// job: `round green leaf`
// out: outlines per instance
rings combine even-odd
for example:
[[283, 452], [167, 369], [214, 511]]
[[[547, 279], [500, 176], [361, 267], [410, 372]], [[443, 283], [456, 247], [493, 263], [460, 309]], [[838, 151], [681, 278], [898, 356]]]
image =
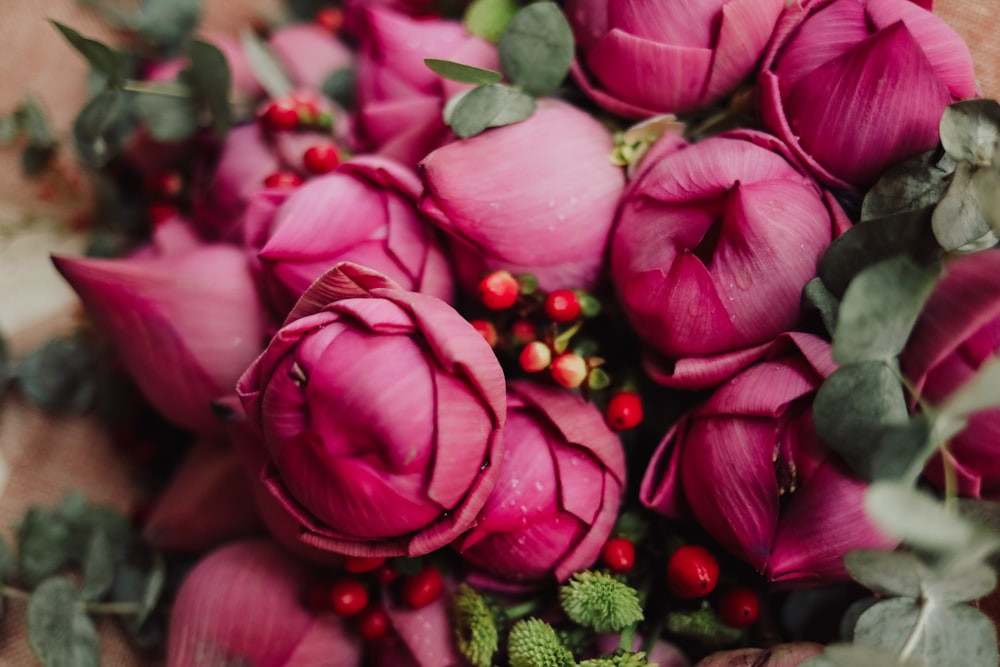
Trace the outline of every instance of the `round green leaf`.
[[345, 67], [333, 71], [325, 78], [321, 86], [322, 93], [345, 109], [353, 109], [356, 84], [356, 70], [352, 67]]
[[852, 280], [841, 303], [832, 348], [833, 357], [840, 364], [877, 360], [891, 360], [901, 352], [916, 320], [938, 277], [939, 271], [920, 267], [908, 258], [900, 256], [877, 263], [865, 269]]
[[478, 35], [491, 42], [497, 42], [500, 38], [510, 21], [519, 9], [518, 3], [514, 0], [474, 0], [467, 8], [463, 18], [466, 29], [471, 33]]
[[956, 160], [984, 166], [991, 164], [1000, 136], [1000, 103], [991, 99], [971, 99], [957, 102], [948, 106], [943, 113], [940, 123], [940, 136], [942, 145], [947, 153]]
[[444, 78], [458, 82], [479, 85], [487, 85], [501, 81], [502, 74], [493, 70], [476, 67], [452, 61], [430, 58], [425, 58], [424, 63], [433, 71]]
[[926, 415], [918, 415], [903, 424], [886, 424], [879, 429], [877, 443], [872, 453], [870, 465], [870, 478], [874, 480], [895, 480], [915, 483], [925, 466], [927, 461], [943, 441]]
[[121, 140], [115, 127], [126, 120], [127, 113], [123, 90], [116, 88], [109, 88], [96, 95], [81, 109], [74, 122], [73, 133], [76, 151], [87, 166], [98, 167], [102, 166], [117, 153]]
[[99, 640], [91, 619], [77, 609], [78, 595], [72, 582], [63, 577], [53, 577], [41, 583], [34, 591], [29, 601], [27, 612], [28, 640], [32, 649], [46, 667], [98, 667], [100, 659]]
[[831, 644], [819, 655], [802, 662], [799, 667], [917, 667], [912, 661], [900, 662], [894, 653], [872, 647], [847, 644]]
[[182, 96], [163, 95], [153, 92], [133, 93], [133, 101], [140, 118], [154, 138], [167, 142], [181, 141], [193, 135], [198, 128], [198, 109], [192, 96]]
[[205, 102], [211, 114], [213, 128], [218, 138], [224, 138], [233, 123], [232, 111], [229, 101], [229, 96], [231, 75], [228, 62], [220, 49], [210, 43], [200, 40], [193, 40], [188, 49], [188, 54], [191, 64], [187, 71], [188, 77], [198, 97]]
[[21, 391], [28, 401], [44, 410], [57, 414], [82, 414], [94, 404], [97, 390], [96, 371], [97, 361], [94, 350], [79, 337], [50, 339], [41, 347], [19, 360], [16, 371]]
[[98, 41], [83, 36], [72, 28], [50, 19], [50, 21], [79, 53], [84, 57], [93, 69], [106, 77], [110, 85], [116, 87], [124, 83], [126, 75], [126, 64], [123, 56], [106, 45]]
[[923, 596], [929, 601], [942, 606], [965, 602], [983, 597], [989, 593], [995, 588], [997, 581], [996, 574], [991, 566], [985, 563], [978, 563], [970, 567], [957, 571], [952, 568], [931, 571], [922, 584]]
[[810, 280], [803, 289], [802, 300], [804, 306], [813, 308], [818, 312], [827, 331], [831, 333], [836, 330], [837, 314], [840, 303], [839, 299], [833, 295], [820, 278], [816, 277]]
[[925, 572], [923, 564], [914, 554], [906, 552], [894, 552], [871, 549], [862, 549], [846, 553], [844, 563], [851, 577], [871, 590], [878, 593], [917, 598], [921, 596], [921, 582]]
[[18, 528], [18, 569], [20, 577], [27, 586], [32, 587], [45, 578], [57, 572], [69, 562], [72, 555], [70, 530], [66, 523], [58, 520], [40, 508], [32, 506], [24, 516]]
[[861, 615], [855, 628], [854, 643], [899, 653], [903, 649], [919, 621], [919, 635], [910, 657], [927, 665], [960, 665], [964, 667], [996, 667], [999, 658], [996, 631], [991, 620], [980, 611], [964, 605], [942, 606], [930, 603], [925, 608], [910, 598], [896, 598], [878, 603]]
[[202, 0], [142, 0], [136, 28], [147, 40], [168, 53], [176, 52], [182, 44], [186, 42], [198, 25], [201, 18]]
[[107, 535], [104, 531], [98, 530], [92, 533], [83, 557], [83, 584], [80, 596], [85, 600], [94, 601], [101, 599], [110, 589], [114, 580], [115, 563], [111, 545]]
[[547, 95], [558, 88], [566, 76], [574, 58], [574, 40], [572, 31], [559, 7], [554, 2], [537, 2], [522, 9], [511, 19], [498, 44], [498, 51], [501, 69], [508, 79], [528, 93], [535, 96]]
[[947, 154], [938, 157], [938, 151], [932, 150], [895, 165], [886, 171], [866, 195], [863, 201], [860, 220], [865, 221], [893, 216], [904, 213], [932, 207], [940, 201], [948, 187], [956, 164]]
[[535, 111], [535, 101], [530, 96], [501, 84], [494, 84], [486, 86], [479, 86], [464, 94], [453, 107], [448, 122], [458, 137], [467, 138], [476, 135], [488, 128], [501, 126], [518, 122], [527, 118]]
[[958, 164], [949, 187], [932, 214], [932, 226], [935, 236], [942, 248], [948, 251], [953, 251], [976, 241], [991, 231], [991, 226], [977, 197], [978, 189], [973, 180], [983, 174], [986, 178], [997, 173], [991, 169], [978, 171], [972, 165], [963, 162]]

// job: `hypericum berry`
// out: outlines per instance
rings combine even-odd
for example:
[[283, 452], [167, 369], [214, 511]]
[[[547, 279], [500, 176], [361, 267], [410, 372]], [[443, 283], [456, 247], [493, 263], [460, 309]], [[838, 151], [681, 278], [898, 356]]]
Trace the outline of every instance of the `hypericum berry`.
[[429, 605], [439, 597], [443, 589], [443, 581], [439, 571], [432, 566], [426, 566], [416, 574], [405, 577], [403, 582], [402, 593], [404, 602], [411, 608], [418, 609]]
[[532, 341], [523, 348], [519, 356], [519, 364], [524, 371], [531, 373], [539, 372], [548, 367], [552, 361], [551, 349], [544, 343], [540, 341]]
[[329, 592], [329, 597], [334, 614], [345, 617], [357, 615], [368, 605], [368, 596], [367, 591], [363, 583], [356, 579], [340, 579], [332, 585]]
[[494, 325], [488, 320], [477, 319], [470, 322], [475, 329], [479, 332], [490, 346], [491, 347], [495, 347], [498, 341], [498, 334]]
[[367, 641], [374, 641], [382, 638], [388, 633], [389, 625], [389, 618], [384, 608], [379, 605], [372, 605], [361, 612], [357, 619], [357, 625], [358, 631], [362, 638]]
[[154, 202], [148, 206], [147, 212], [149, 219], [155, 227], [174, 217], [178, 214], [177, 208], [172, 203], [166, 202]]
[[488, 308], [492, 310], [502, 310], [512, 307], [517, 301], [520, 288], [516, 278], [506, 270], [498, 270], [487, 275], [479, 282], [478, 291], [481, 302]]
[[317, 174], [323, 174], [328, 173], [334, 170], [340, 162], [340, 156], [337, 147], [331, 143], [319, 144], [307, 148], [303, 155], [303, 162], [306, 169], [312, 173]]
[[335, 34], [339, 32], [343, 26], [344, 20], [343, 11], [338, 7], [325, 7], [317, 12], [315, 19], [317, 25], [330, 33]]
[[297, 106], [292, 100], [278, 100], [270, 103], [265, 109], [261, 116], [261, 120], [264, 124], [266, 128], [274, 132], [295, 130], [299, 122], [299, 114]]
[[568, 388], [575, 388], [580, 386], [586, 378], [589, 371], [586, 361], [583, 357], [574, 353], [568, 352], [560, 355], [552, 360], [550, 368], [553, 379], [562, 386]]
[[621, 537], [612, 537], [605, 544], [601, 553], [601, 558], [609, 570], [616, 573], [623, 573], [631, 571], [635, 562], [635, 549], [633, 543], [628, 539]]
[[263, 184], [267, 187], [275, 188], [292, 189], [302, 186], [303, 180], [297, 173], [289, 171], [279, 171], [270, 174], [264, 179]]
[[163, 172], [150, 176], [147, 181], [147, 185], [150, 191], [159, 196], [167, 198], [177, 197], [181, 192], [183, 188], [183, 180], [180, 174], [174, 171], [169, 172]]
[[571, 322], [579, 316], [580, 312], [580, 304], [577, 296], [573, 291], [565, 289], [560, 289], [549, 293], [546, 297], [544, 305], [544, 309], [547, 316], [552, 320], [559, 323], [566, 323]]
[[760, 609], [760, 600], [756, 593], [748, 588], [741, 587], [731, 589], [725, 592], [719, 600], [719, 615], [723, 622], [732, 627], [742, 628], [751, 625], [757, 620]]
[[667, 585], [671, 592], [681, 598], [688, 599], [702, 597], [709, 594], [715, 587], [718, 581], [719, 571], [719, 564], [714, 555], [707, 548], [697, 545], [685, 545], [678, 548], [671, 556], [667, 564]]
[[378, 556], [367, 557], [359, 556], [346, 556], [344, 563], [344, 568], [347, 572], [354, 573], [361, 573], [375, 570], [382, 566], [386, 561], [386, 557]]
[[385, 563], [376, 570], [375, 571], [375, 577], [378, 582], [383, 585], [389, 584], [400, 576], [400, 572], [393, 567], [390, 563]]
[[295, 106], [298, 117], [298, 121], [299, 125], [306, 126], [314, 125], [320, 113], [318, 103], [312, 97], [300, 94], [293, 94], [292, 98], [292, 102]]
[[633, 428], [643, 420], [643, 411], [641, 399], [636, 393], [624, 391], [616, 394], [610, 399], [605, 411], [605, 421], [612, 430], [621, 431]]
[[524, 345], [537, 339], [537, 333], [534, 325], [531, 321], [524, 319], [518, 319], [511, 326], [511, 330], [512, 342], [516, 345]]

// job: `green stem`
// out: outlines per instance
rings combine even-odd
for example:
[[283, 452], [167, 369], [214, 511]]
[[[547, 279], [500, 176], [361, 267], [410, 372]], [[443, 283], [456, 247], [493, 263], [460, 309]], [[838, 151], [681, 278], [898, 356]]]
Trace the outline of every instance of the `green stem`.
[[9, 586], [3, 585], [5, 586], [0, 586], [0, 595], [14, 599], [29, 600], [31, 596], [29, 592]]
[[191, 98], [192, 96], [190, 89], [182, 85], [163, 82], [152, 83], [134, 80], [129, 80], [121, 87], [124, 91], [181, 98]]
[[952, 511], [957, 511], [957, 486], [958, 486], [956, 465], [948, 448], [948, 441], [939, 446], [942, 464], [944, 480], [944, 501], [946, 508]]
[[898, 656], [898, 662], [902, 664], [906, 662], [911, 656], [920, 641], [924, 626], [930, 613], [931, 604], [925, 600], [919, 611], [917, 619], [906, 640]]
[[90, 603], [79, 603], [81, 608], [88, 613], [111, 615], [137, 615], [140, 611], [140, 605], [130, 602], [114, 602], [100, 603], [92, 602]]
[[520, 619], [534, 612], [538, 607], [538, 603], [535, 601], [527, 601], [523, 603], [504, 608], [504, 612], [510, 620]]
[[631, 651], [634, 641], [637, 628], [637, 624], [632, 624], [623, 631], [620, 636], [620, 642], [619, 644], [620, 648], [626, 651]]

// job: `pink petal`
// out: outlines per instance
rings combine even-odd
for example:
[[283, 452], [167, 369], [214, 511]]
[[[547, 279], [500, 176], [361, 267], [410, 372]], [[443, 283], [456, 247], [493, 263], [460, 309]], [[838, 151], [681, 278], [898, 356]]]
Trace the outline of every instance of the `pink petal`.
[[453, 667], [461, 664], [460, 659], [453, 648], [452, 631], [446, 600], [449, 596], [444, 595], [428, 606], [415, 610], [393, 605], [386, 606], [392, 629], [406, 647], [415, 667]]
[[639, 38], [686, 47], [707, 48], [711, 46], [720, 10], [725, 6], [725, 0], [707, 0], [702, 2], [669, 4], [644, 0], [618, 0], [607, 4], [608, 20], [609, 24]]
[[656, 448], [644, 473], [639, 493], [640, 502], [646, 507], [669, 518], [678, 519], [690, 519], [690, 511], [685, 498], [680, 477], [682, 448], [680, 444], [685, 438], [690, 425], [690, 414], [685, 414], [673, 425]]
[[324, 79], [334, 71], [350, 67], [353, 60], [352, 52], [347, 47], [318, 25], [300, 24], [284, 27], [274, 32], [268, 40], [268, 44], [296, 86], [317, 91], [321, 90]]
[[704, 389], [718, 385], [756, 361], [764, 355], [770, 347], [770, 342], [748, 348], [706, 357], [687, 357], [675, 360], [668, 360], [652, 352], [647, 351], [643, 359], [643, 368], [652, 380], [664, 386], [682, 389]]
[[721, 7], [722, 19], [718, 37], [715, 41], [716, 48], [710, 71], [710, 75], [702, 97], [702, 103], [713, 101], [726, 94], [750, 74], [757, 65], [772, 34], [775, 24], [785, 5], [784, 0], [732, 0]]

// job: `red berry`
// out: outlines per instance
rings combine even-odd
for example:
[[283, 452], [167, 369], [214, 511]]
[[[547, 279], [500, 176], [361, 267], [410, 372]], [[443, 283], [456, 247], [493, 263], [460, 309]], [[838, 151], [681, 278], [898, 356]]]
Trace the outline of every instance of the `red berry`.
[[532, 341], [523, 348], [519, 356], [519, 364], [523, 370], [529, 373], [534, 373], [542, 371], [549, 366], [552, 360], [551, 350], [548, 345], [540, 341]]
[[368, 605], [368, 596], [367, 591], [363, 583], [355, 579], [342, 579], [333, 584], [329, 592], [329, 596], [333, 612], [339, 616], [352, 616], [361, 612]]
[[551, 375], [556, 382], [562, 386], [568, 388], [574, 388], [578, 387], [583, 383], [587, 376], [589, 371], [587, 364], [584, 358], [574, 353], [563, 353], [552, 360], [550, 368]]
[[378, 582], [383, 585], [387, 585], [399, 577], [401, 574], [388, 563], [385, 563], [375, 571], [375, 577]]
[[176, 172], [162, 172], [149, 177], [147, 183], [149, 189], [157, 195], [164, 197], [170, 198], [178, 196], [181, 192], [183, 188], [183, 181], [181, 175]]
[[443, 580], [438, 570], [432, 566], [425, 566], [422, 570], [415, 574], [406, 577], [403, 582], [402, 593], [404, 602], [412, 608], [416, 609], [424, 607], [435, 601], [440, 595], [443, 589]]
[[511, 327], [511, 333], [513, 341], [516, 345], [526, 344], [535, 340], [537, 336], [534, 324], [528, 320], [520, 319], [513, 323]]
[[374, 641], [382, 638], [388, 633], [389, 625], [389, 618], [384, 608], [378, 605], [374, 605], [365, 609], [357, 618], [357, 625], [358, 631], [362, 638], [367, 641]]
[[178, 215], [177, 208], [172, 204], [168, 202], [155, 202], [150, 204], [147, 210], [148, 217], [155, 227]]
[[633, 568], [635, 561], [635, 549], [633, 544], [630, 540], [620, 537], [613, 537], [606, 542], [602, 550], [601, 557], [605, 564], [611, 572], [621, 573], [628, 572]]
[[339, 32], [343, 26], [344, 22], [343, 11], [337, 7], [327, 7], [318, 11], [315, 17], [315, 21], [320, 27], [329, 32], [335, 34]]
[[564, 289], [560, 289], [549, 293], [546, 297], [544, 307], [547, 316], [552, 320], [559, 323], [567, 323], [572, 321], [578, 317], [580, 313], [580, 304], [576, 294], [570, 290]]
[[709, 594], [715, 587], [718, 581], [719, 571], [718, 561], [712, 553], [704, 547], [696, 545], [684, 545], [677, 549], [671, 556], [667, 564], [667, 584], [670, 591], [680, 598], [689, 599], [701, 597]]
[[491, 347], [495, 347], [498, 341], [498, 334], [494, 325], [487, 320], [478, 319], [470, 322], [475, 329], [479, 332], [490, 346]]
[[747, 588], [734, 588], [725, 592], [719, 601], [719, 614], [724, 623], [733, 627], [742, 628], [753, 624], [758, 617], [760, 608], [760, 600], [755, 592]]
[[281, 100], [270, 103], [264, 111], [261, 117], [262, 121], [268, 129], [274, 132], [294, 130], [298, 126], [299, 120], [299, 113], [296, 104], [290, 100]]
[[605, 421], [612, 430], [621, 431], [633, 428], [641, 422], [643, 417], [643, 410], [640, 397], [632, 392], [624, 391], [616, 394], [610, 399], [605, 411]]
[[492, 310], [503, 310], [511, 307], [516, 303], [520, 288], [516, 279], [508, 271], [500, 270], [489, 274], [480, 281], [478, 289], [481, 302], [488, 308]]
[[337, 147], [333, 144], [319, 144], [310, 147], [303, 153], [303, 160], [305, 168], [309, 171], [315, 174], [323, 174], [328, 173], [335, 169], [340, 162], [340, 156]]
[[386, 561], [386, 557], [376, 556], [371, 557], [355, 556], [346, 556], [344, 563], [344, 568], [347, 572], [354, 573], [361, 573], [375, 570], [382, 566]]
[[303, 179], [297, 173], [288, 171], [279, 171], [270, 174], [264, 179], [263, 184], [267, 187], [273, 188], [292, 189], [299, 187], [303, 183]]

